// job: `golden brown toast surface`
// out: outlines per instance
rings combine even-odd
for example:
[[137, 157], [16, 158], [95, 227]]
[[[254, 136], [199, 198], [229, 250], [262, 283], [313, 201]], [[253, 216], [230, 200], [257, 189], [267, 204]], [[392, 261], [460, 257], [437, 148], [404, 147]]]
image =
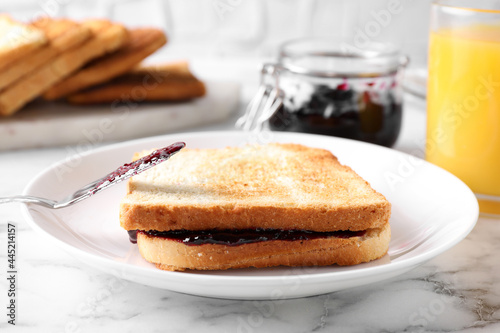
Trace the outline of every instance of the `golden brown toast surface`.
[[391, 207], [389, 202], [351, 169], [340, 164], [335, 156], [328, 151], [291, 144], [269, 144], [260, 146], [230, 147], [223, 149], [184, 149], [169, 160], [131, 179], [128, 193], [121, 203], [120, 218], [122, 227], [128, 230], [157, 230], [162, 231], [178, 229], [196, 230], [211, 229], [238, 229], [253, 228], [302, 229], [319, 231], [360, 230], [383, 227], [389, 220]]
[[142, 66], [134, 69], [106, 83], [78, 92], [67, 97], [67, 99], [70, 103], [83, 105], [87, 104], [108, 103], [119, 101], [132, 101], [136, 102], [149, 101], [180, 101], [203, 96], [205, 95], [206, 89], [204, 83], [196, 78], [190, 71], [187, 62], [175, 62], [177, 63]]
[[2, 90], [18, 80], [30, 74], [65, 51], [82, 43], [91, 36], [90, 30], [77, 23], [70, 20], [62, 19], [41, 18], [30, 24], [34, 27], [44, 32], [49, 42], [34, 52], [28, 52], [22, 55], [7, 67], [0, 71], [0, 90]]
[[[99, 57], [116, 50], [126, 43], [128, 35], [126, 30], [122, 25], [113, 23], [106, 20], [96, 19], [83, 21], [82, 25], [91, 31], [91, 37], [82, 44], [62, 54], [51, 65], [54, 72], [59, 74], [60, 78], [55, 83], [60, 81], [81, 68], [92, 60]], [[49, 91], [54, 86], [51, 85]]]
[[56, 57], [33, 70], [30, 74], [16, 81], [1, 92], [0, 93], [0, 115], [7, 116], [12, 114], [17, 111], [28, 102], [39, 96], [48, 89], [61, 80], [83, 66], [91, 60], [102, 55], [113, 51], [123, 45], [126, 40], [126, 30], [123, 26], [103, 20], [88, 20], [82, 23], [82, 26], [90, 31], [90, 37], [81, 43], [74, 46], [63, 52], [59, 53]]
[[96, 59], [87, 65], [82, 69], [73, 75], [53, 86], [44, 94], [44, 98], [50, 100], [61, 98], [91, 86], [105, 82], [127, 72], [137, 65], [145, 58], [154, 52], [166, 43], [166, 36], [161, 30], [153, 28], [138, 28], [129, 31], [129, 38], [123, 46], [115, 52], [109, 54]]
[[4, 68], [21, 56], [34, 51], [47, 43], [47, 38], [42, 30], [36, 28], [16, 21], [5, 14], [0, 14], [0, 68]]

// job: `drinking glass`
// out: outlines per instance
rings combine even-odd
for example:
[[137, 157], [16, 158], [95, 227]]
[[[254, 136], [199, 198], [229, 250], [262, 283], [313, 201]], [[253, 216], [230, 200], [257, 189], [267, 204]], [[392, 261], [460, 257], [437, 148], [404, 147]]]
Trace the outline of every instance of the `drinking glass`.
[[431, 18], [428, 69], [426, 159], [431, 162], [449, 171], [465, 182], [477, 196], [482, 213], [499, 215], [500, 211], [500, 52], [500, 5], [499, 1], [445, 0], [437, 0], [431, 5]]

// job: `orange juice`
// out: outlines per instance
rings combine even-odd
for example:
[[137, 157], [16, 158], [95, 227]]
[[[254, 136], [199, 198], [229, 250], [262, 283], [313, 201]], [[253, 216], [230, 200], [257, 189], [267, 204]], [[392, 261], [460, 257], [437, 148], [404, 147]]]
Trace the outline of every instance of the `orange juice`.
[[443, 29], [431, 32], [429, 48], [429, 69], [427, 109], [427, 133], [426, 156], [427, 160], [450, 171], [462, 180], [476, 193], [495, 196], [500, 196], [500, 25], [490, 25], [481, 24], [461, 28]]

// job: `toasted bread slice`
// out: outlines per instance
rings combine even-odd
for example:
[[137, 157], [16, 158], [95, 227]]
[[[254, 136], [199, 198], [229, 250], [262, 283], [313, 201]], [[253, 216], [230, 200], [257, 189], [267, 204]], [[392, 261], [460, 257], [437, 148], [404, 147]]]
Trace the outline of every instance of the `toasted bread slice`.
[[48, 41], [43, 31], [34, 27], [15, 21], [6, 14], [2, 14], [0, 17], [0, 69], [6, 67], [11, 63], [20, 57], [33, 51], [45, 45]]
[[137, 244], [141, 255], [149, 262], [153, 263], [160, 269], [172, 271], [182, 271], [187, 269], [198, 270], [223, 270], [231, 268], [286, 266], [297, 266], [354, 265], [381, 258], [387, 253], [391, 234], [390, 226], [388, 222], [384, 227], [369, 230], [362, 236], [358, 236], [346, 238], [334, 237], [328, 237], [306, 240], [289, 241], [275, 240], [250, 243], [236, 246], [207, 244], [190, 246], [177, 241], [159, 237], [153, 237], [143, 233], [138, 233]]
[[154, 52], [166, 43], [166, 36], [161, 30], [153, 28], [138, 28], [130, 31], [130, 38], [127, 44], [115, 52], [97, 59], [78, 72], [50, 88], [43, 96], [46, 100], [55, 100], [84, 89], [91, 86], [105, 82], [125, 73], [135, 67], [145, 58]]
[[76, 71], [92, 60], [108, 53], [112, 53], [125, 44], [128, 39], [128, 33], [126, 29], [123, 25], [110, 22], [110, 21], [97, 19], [84, 21], [83, 25], [89, 28], [92, 32], [93, 37], [78, 47], [61, 55], [52, 65], [56, 73], [62, 73], [61, 78], [64, 78]]
[[377, 192], [350, 168], [339, 163], [336, 157], [328, 151], [291, 144], [269, 144], [260, 146], [233, 147], [222, 149], [184, 149], [168, 161], [132, 178], [128, 184], [128, 193], [121, 203], [120, 220], [121, 226], [127, 230], [152, 230], [163, 231], [184, 229], [189, 230], [224, 229], [300, 229], [318, 231], [350, 230], [355, 231], [382, 227], [389, 221], [391, 206], [384, 196]]
[[88, 20], [81, 24], [91, 31], [91, 37], [80, 44], [60, 54], [55, 58], [34, 71], [28, 76], [23, 79], [17, 81], [2, 92], [0, 92], [0, 115], [6, 116], [14, 113], [27, 103], [40, 95], [56, 83], [78, 69], [91, 60], [104, 54], [115, 50], [125, 43], [127, 38], [127, 31], [123, 26], [103, 20]]
[[194, 98], [204, 96], [207, 91], [203, 82], [199, 80], [191, 73], [187, 61], [173, 63], [156, 65], [140, 66], [123, 75], [116, 78], [107, 83], [78, 92], [67, 97], [67, 99], [70, 103], [82, 105], [90, 104], [109, 103], [120, 101], [132, 101], [136, 102], [149, 101], [180, 101]]
[[35, 52], [31, 52], [21, 56], [6, 68], [0, 72], [0, 91], [14, 82], [27, 75], [53, 59], [67, 50], [80, 44], [91, 37], [91, 30], [73, 21], [64, 19], [52, 19], [42, 18], [30, 24], [33, 27], [39, 29], [44, 32], [49, 42]]

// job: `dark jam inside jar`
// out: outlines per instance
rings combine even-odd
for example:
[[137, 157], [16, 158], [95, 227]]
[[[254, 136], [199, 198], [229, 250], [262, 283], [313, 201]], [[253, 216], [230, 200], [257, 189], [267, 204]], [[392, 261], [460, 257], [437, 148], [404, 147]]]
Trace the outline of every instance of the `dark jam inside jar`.
[[283, 93], [283, 103], [269, 120], [269, 125], [272, 130], [312, 133], [353, 139], [390, 147], [395, 143], [400, 130], [402, 119], [402, 104], [392, 77], [381, 77], [372, 79], [362, 78], [345, 79], [332, 85], [313, 83], [306, 80], [298, 81], [280, 87]]

